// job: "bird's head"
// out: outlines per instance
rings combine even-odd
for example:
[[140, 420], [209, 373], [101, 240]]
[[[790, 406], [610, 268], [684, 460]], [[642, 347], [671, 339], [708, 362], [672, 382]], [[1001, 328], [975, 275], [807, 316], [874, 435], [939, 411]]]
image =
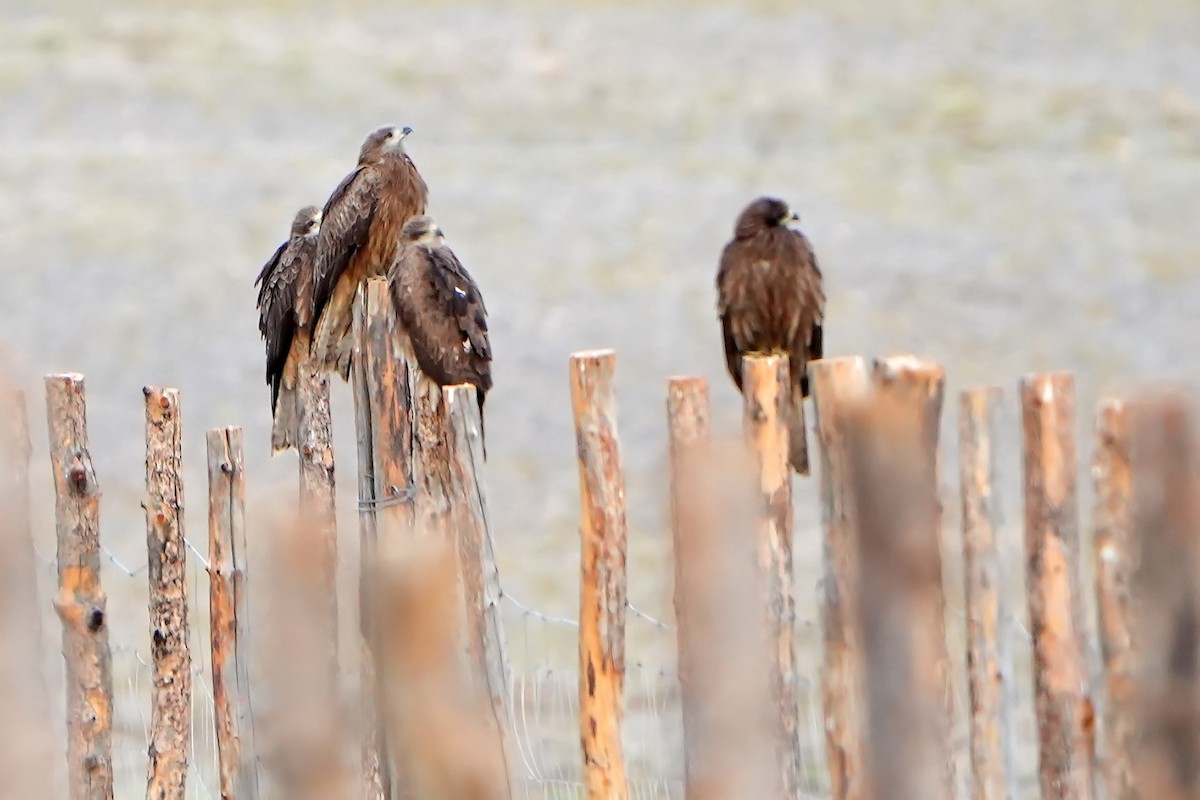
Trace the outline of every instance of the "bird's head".
[[429, 215], [420, 215], [409, 218], [402, 227], [400, 238], [403, 243], [431, 244], [440, 241], [444, 236], [443, 232], [434, 218]]
[[739, 236], [746, 236], [751, 235], [761, 229], [781, 226], [785, 227], [799, 221], [800, 217], [798, 212], [792, 210], [786, 202], [778, 198], [764, 196], [753, 201], [740, 214], [735, 227], [735, 233]]
[[306, 206], [298, 211], [293, 221], [291, 232], [293, 236], [311, 236], [318, 232], [323, 211], [318, 206]]
[[411, 127], [384, 126], [370, 133], [362, 145], [359, 159], [360, 163], [367, 163], [388, 153], [398, 151], [403, 153], [403, 140], [414, 131]]

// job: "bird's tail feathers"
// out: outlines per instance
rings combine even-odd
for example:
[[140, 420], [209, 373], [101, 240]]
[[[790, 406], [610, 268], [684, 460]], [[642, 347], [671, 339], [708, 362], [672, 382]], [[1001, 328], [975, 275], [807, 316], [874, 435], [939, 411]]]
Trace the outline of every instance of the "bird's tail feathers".
[[273, 417], [272, 434], [272, 455], [297, 447], [299, 418], [298, 409], [298, 399], [294, 384], [290, 386], [285, 382], [280, 389]]
[[804, 400], [799, 386], [795, 386], [791, 396], [787, 422], [789, 438], [789, 462], [796, 473], [802, 476], [808, 476], [810, 472], [804, 411]]

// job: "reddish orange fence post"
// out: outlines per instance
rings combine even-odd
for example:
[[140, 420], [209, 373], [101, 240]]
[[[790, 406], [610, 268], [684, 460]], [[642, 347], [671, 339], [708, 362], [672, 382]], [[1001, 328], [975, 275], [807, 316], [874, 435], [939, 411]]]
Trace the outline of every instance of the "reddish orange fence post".
[[100, 490], [88, 448], [84, 384], [82, 374], [49, 375], [45, 378], [51, 465], [55, 482], [59, 591], [54, 605], [63, 624], [63, 653], [66, 664], [68, 795], [71, 800], [110, 800], [113, 796], [112, 750], [112, 672], [105, 595], [100, 584], [99, 508]]
[[1004, 597], [1005, 584], [997, 544], [1001, 507], [997, 495], [997, 431], [1002, 391], [994, 386], [961, 392], [959, 412], [959, 446], [966, 611], [968, 686], [970, 698], [970, 748], [973, 800], [1006, 800], [1014, 795], [1012, 735], [1010, 713], [1012, 666], [1007, 628], [1008, 613]]
[[151, 649], [153, 666], [153, 691], [147, 796], [151, 800], [184, 800], [191, 744], [191, 667], [186, 580], [186, 548], [184, 536], [180, 403], [178, 389], [145, 387], [146, 435], [146, 499], [143, 504], [146, 516], [149, 575]]
[[772, 654], [768, 666], [777, 714], [776, 746], [781, 797], [794, 798], [801, 787], [802, 767], [799, 748], [795, 650], [792, 545], [793, 523], [788, 421], [791, 402], [788, 363], [786, 356], [749, 356], [743, 359], [744, 428], [756, 463], [761, 505], [757, 537], [759, 566], [772, 644]]
[[1076, 480], [1073, 379], [1068, 373], [1027, 376], [1021, 383], [1024, 443], [1024, 473], [1025, 541], [1029, 611], [1034, 647], [1034, 677], [1039, 737], [1039, 773], [1043, 800], [1085, 800], [1094, 796], [1094, 710], [1088, 690], [1080, 580]]
[[1099, 630], [1106, 682], [1104, 725], [1104, 748], [1100, 758], [1107, 795], [1112, 800], [1132, 800], [1137, 794], [1132, 758], [1135, 741], [1134, 714], [1134, 625], [1132, 601], [1133, 557], [1132, 479], [1127, 408], [1123, 402], [1109, 401], [1101, 404], [1097, 421], [1093, 474], [1095, 482], [1094, 541]]
[[586, 782], [591, 800], [623, 800], [628, 794], [621, 739], [621, 721], [623, 712], [624, 646], [626, 595], [626, 541], [625, 484], [621, 466], [614, 385], [615, 354], [609, 350], [574, 353], [571, 358], [571, 391], [578, 451], [582, 516], [582, 560], [580, 618], [580, 721]]
[[867, 390], [867, 371], [862, 357], [817, 360], [808, 367], [817, 420], [816, 424], [820, 453], [820, 489], [823, 525], [823, 565], [821, 610], [824, 645], [824, 662], [821, 674], [822, 701], [832, 799], [836, 800], [862, 800], [865, 771], [862, 666], [860, 658], [857, 603], [859, 574], [857, 528], [848, 469], [847, 432], [842, 408]]

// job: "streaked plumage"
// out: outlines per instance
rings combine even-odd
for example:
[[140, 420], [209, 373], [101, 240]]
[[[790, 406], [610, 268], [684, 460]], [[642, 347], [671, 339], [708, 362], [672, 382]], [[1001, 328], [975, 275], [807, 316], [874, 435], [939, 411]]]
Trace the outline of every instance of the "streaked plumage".
[[799, 443], [803, 441], [801, 403], [808, 394], [807, 363], [822, 357], [824, 300], [821, 275], [814, 252], [803, 234], [787, 226], [799, 217], [781, 200], [764, 196], [751, 203], [739, 215], [732, 240], [724, 247], [717, 276], [718, 304], [728, 370], [741, 391], [741, 358], [750, 352], [788, 354], [793, 404], [789, 433], [793, 443], [791, 463], [800, 472], [806, 467]]
[[358, 286], [369, 277], [384, 276], [395, 258], [398, 237], [405, 220], [425, 212], [428, 192], [426, 185], [403, 147], [403, 139], [411, 132], [410, 128], [383, 127], [369, 135], [362, 146], [356, 169], [344, 178], [325, 204], [321, 230], [318, 240], [314, 303], [314, 317], [317, 321], [313, 345], [318, 360], [324, 369], [348, 378], [353, 344], [351, 340], [352, 306]]
[[296, 446], [298, 415], [296, 392], [298, 368], [309, 350], [313, 307], [313, 278], [321, 210], [314, 206], [308, 206], [298, 211], [293, 221], [290, 235], [261, 270], [255, 282], [258, 287], [259, 330], [265, 340], [266, 354], [266, 381], [271, 390], [271, 407], [273, 416], [272, 447], [274, 453]]
[[492, 353], [488, 333], [487, 311], [477, 285], [445, 241], [441, 230], [431, 216], [422, 215], [410, 219], [403, 227], [398, 255], [389, 273], [389, 287], [399, 320], [408, 334], [421, 371], [439, 386], [468, 383], [476, 386], [481, 422], [485, 395], [492, 388], [491, 368]]

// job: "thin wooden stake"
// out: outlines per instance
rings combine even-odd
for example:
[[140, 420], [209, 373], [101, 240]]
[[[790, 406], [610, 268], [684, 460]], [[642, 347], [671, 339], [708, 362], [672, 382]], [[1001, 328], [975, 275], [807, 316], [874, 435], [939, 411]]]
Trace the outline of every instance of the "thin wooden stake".
[[1001, 506], [996, 495], [997, 457], [996, 437], [1002, 392], [997, 387], [966, 390], [960, 394], [959, 433], [960, 475], [967, 631], [967, 660], [970, 703], [970, 748], [972, 775], [971, 797], [975, 800], [1008, 800], [1014, 796], [1013, 769], [1013, 748], [1010, 709], [1012, 672], [1003, 577], [997, 543]]
[[820, 486], [823, 526], [822, 624], [824, 641], [824, 661], [821, 677], [826, 750], [833, 800], [860, 800], [865, 797], [864, 779], [866, 772], [862, 669], [859, 646], [857, 598], [859, 576], [857, 523], [848, 472], [847, 432], [842, 408], [865, 393], [868, 379], [865, 364], [860, 357], [822, 359], [809, 365], [810, 386], [816, 413], [821, 467]]
[[100, 491], [89, 453], [83, 375], [69, 374], [45, 377], [51, 464], [55, 484], [59, 590], [54, 606], [63, 624], [63, 653], [66, 664], [68, 796], [72, 800], [110, 800], [113, 796], [112, 752], [112, 686], [111, 659], [106, 612], [106, 598], [100, 585], [99, 514]]
[[1080, 596], [1073, 381], [1069, 374], [1027, 376], [1021, 383], [1024, 439], [1024, 484], [1025, 534], [1029, 611], [1034, 647], [1034, 677], [1039, 735], [1039, 772], [1043, 800], [1082, 800], [1093, 797], [1094, 710], [1088, 691], [1082, 607]]
[[249, 678], [248, 639], [249, 619], [247, 573], [247, 547], [244, 508], [245, 491], [242, 429], [237, 427], [210, 429], [206, 436], [207, 450], [209, 517], [210, 632], [215, 734], [217, 745], [221, 797], [233, 800], [256, 800], [259, 796], [258, 764]]
[[702, 434], [706, 425], [703, 383], [672, 382], [669, 403], [674, 404], [672, 464], [672, 524], [676, 539], [677, 583], [675, 588], [683, 674], [686, 762], [686, 800], [727, 800], [731, 798], [762, 798], [778, 796], [780, 780], [776, 746], [779, 714], [767, 665], [772, 662], [775, 642], [764, 609], [756, 540], [745, 534], [761, 517], [761, 498], [754, 459], [741, 436], [735, 440], [710, 440]]
[[316, 363], [315, 357], [306, 352], [298, 369], [296, 402], [298, 407], [297, 448], [299, 455], [299, 484], [300, 507], [305, 520], [314, 528], [323, 543], [325, 580], [321, 591], [325, 595], [329, 628], [320, 634], [328, 643], [331, 681], [335, 683], [338, 672], [338, 612], [337, 579], [338, 551], [336, 509], [335, 461], [332, 440], [329, 378]]
[[687, 508], [692, 499], [693, 488], [687, 485], [686, 478], [691, 462], [697, 459], [709, 436], [709, 402], [707, 381], [701, 377], [676, 377], [668, 381], [667, 414], [670, 438], [671, 480], [671, 519], [675, 570], [674, 581], [674, 603], [677, 635], [678, 665], [684, 737], [685, 797], [694, 797], [700, 790], [701, 764], [696, 761], [693, 750], [701, 733], [699, 718], [702, 713], [703, 698], [697, 695], [693, 678], [698, 660], [706, 657], [708, 651], [688, 637], [694, 632], [687, 588], [688, 575]]
[[1173, 394], [1139, 401], [1132, 407], [1132, 422], [1135, 540], [1140, 546], [1135, 582], [1137, 647], [1136, 735], [1132, 757], [1135, 772], [1136, 796], [1158, 800], [1189, 800], [1200, 796], [1200, 569], [1200, 505], [1198, 499], [1196, 431], [1188, 397]]
[[772, 656], [768, 666], [775, 704], [778, 711], [776, 742], [780, 788], [783, 797], [795, 797], [801, 788], [802, 766], [799, 747], [795, 649], [792, 546], [793, 522], [788, 422], [791, 399], [787, 357], [754, 355], [743, 358], [744, 429], [756, 462], [761, 504], [757, 541], [758, 556], [772, 646]]
[[1122, 401], [1106, 401], [1100, 407], [1096, 429], [1097, 445], [1093, 462], [1093, 475], [1095, 483], [1094, 541], [1099, 632], [1107, 686], [1104, 719], [1104, 747], [1101, 761], [1108, 800], [1133, 800], [1138, 797], [1132, 760], [1135, 739], [1134, 718], [1134, 623], [1132, 601], [1135, 547], [1133, 541], [1132, 488], [1127, 407]]
[[578, 452], [582, 514], [582, 563], [580, 617], [580, 722], [588, 796], [593, 800], [623, 800], [628, 794], [621, 742], [621, 720], [623, 709], [624, 647], [626, 592], [626, 536], [625, 485], [621, 467], [613, 377], [616, 355], [610, 350], [574, 353], [571, 358], [571, 389]]
[[362, 694], [363, 768], [366, 800], [381, 800], [399, 797], [400, 785], [388, 757], [389, 749], [385, 721], [381, 714], [384, 701], [380, 670], [372, 565], [378, 561], [382, 549], [396, 546], [413, 531], [411, 401], [406, 361], [398, 357], [396, 346], [397, 324], [385, 279], [371, 279], [359, 290], [354, 307], [355, 354], [351, 365], [358, 447], [360, 534], [360, 621], [362, 665]]
[[56, 764], [50, 715], [49, 695], [43, 670], [33, 666], [42, 661], [41, 606], [36, 588], [38, 570], [31, 529], [29, 467], [31, 449], [24, 393], [0, 387], [0, 708], [4, 709], [0, 732], [4, 745], [0, 750], [0, 781], [6, 796], [27, 798], [61, 796], [55, 785]]
[[952, 760], [945, 696], [946, 654], [943, 615], [936, 457], [936, 427], [931, 426], [940, 409], [942, 378], [938, 365], [894, 359], [876, 364], [876, 395], [849, 410], [846, 426], [859, 534], [858, 543], [861, 571], [859, 609], [861, 616], [868, 727], [868, 797], [883, 800], [928, 800], [954, 797], [954, 785], [946, 766]]
[[184, 536], [180, 405], [178, 390], [145, 386], [146, 430], [146, 476], [147, 498], [143, 504], [146, 515], [149, 566], [151, 651], [153, 664], [153, 689], [147, 800], [183, 800], [186, 789], [189, 756], [191, 749], [191, 664], [186, 583], [186, 548]]
[[514, 726], [508, 699], [510, 669], [500, 608], [502, 594], [489, 522], [483, 480], [482, 430], [475, 387], [467, 384], [442, 388], [442, 404], [445, 415], [450, 484], [451, 526], [457, 537], [458, 562], [463, 590], [467, 653], [478, 684], [489, 701], [493, 734], [497, 739], [506, 777], [506, 796], [511, 797], [517, 790], [514, 767], [516, 747], [513, 738]]

